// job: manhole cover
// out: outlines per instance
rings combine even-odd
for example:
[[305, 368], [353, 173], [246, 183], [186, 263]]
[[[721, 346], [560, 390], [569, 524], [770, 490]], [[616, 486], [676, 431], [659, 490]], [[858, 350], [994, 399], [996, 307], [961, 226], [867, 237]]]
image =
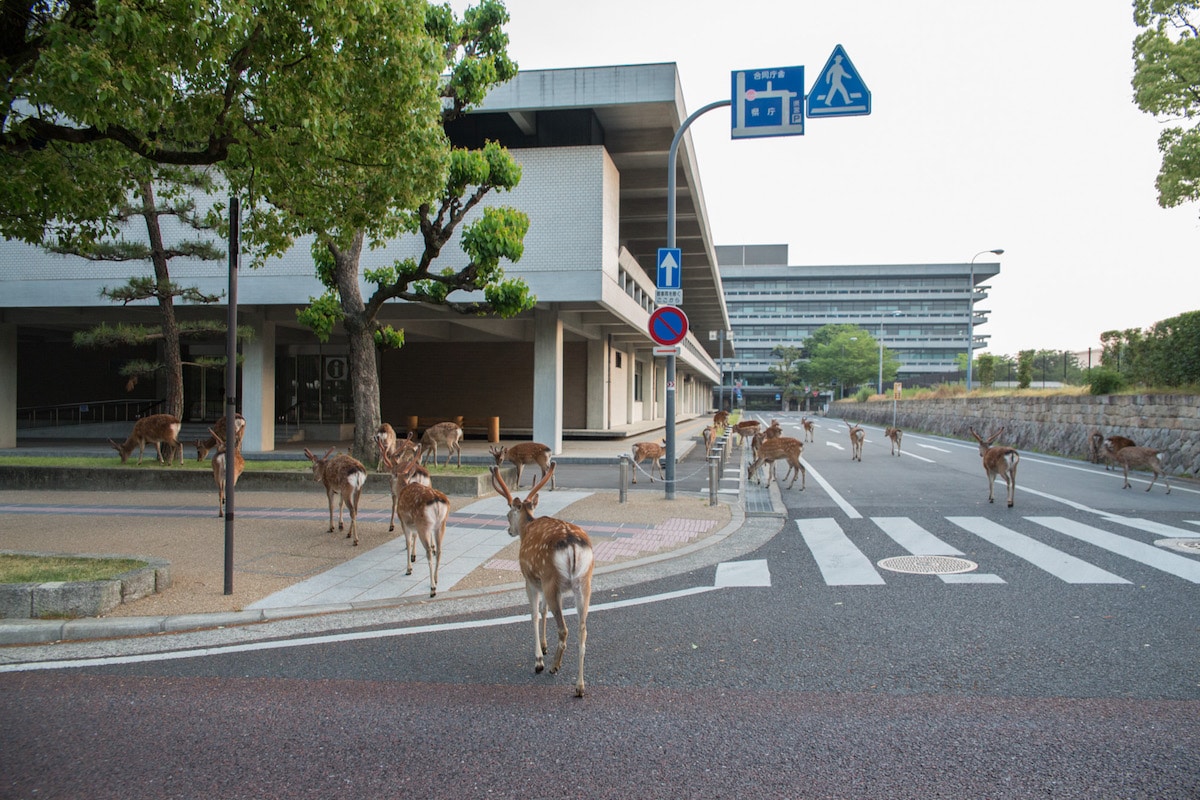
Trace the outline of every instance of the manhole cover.
[[913, 574], [956, 574], [976, 570], [978, 565], [966, 559], [946, 556], [903, 556], [887, 558], [878, 562], [878, 566], [884, 569], [897, 572]]
[[1200, 555], [1200, 539], [1178, 538], [1161, 539], [1155, 542], [1156, 546], [1164, 547], [1192, 555]]

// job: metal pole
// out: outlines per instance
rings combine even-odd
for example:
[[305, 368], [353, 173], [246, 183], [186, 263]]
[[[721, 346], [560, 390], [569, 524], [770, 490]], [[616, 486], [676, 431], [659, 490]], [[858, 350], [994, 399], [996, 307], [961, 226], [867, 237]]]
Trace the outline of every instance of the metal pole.
[[969, 291], [969, 304], [966, 381], [966, 389], [969, 394], [972, 385], [973, 339], [973, 324], [974, 318], [973, 309], [975, 292], [974, 291], [974, 264], [978, 256], [988, 253], [996, 255], [1003, 255], [1004, 249], [994, 249], [981, 251], [973, 256], [970, 263], [968, 293]]
[[714, 506], [718, 504], [718, 496], [719, 478], [718, 473], [720, 466], [720, 456], [714, 455], [708, 457], [709, 476], [710, 506]]
[[883, 374], [883, 360], [884, 348], [882, 339], [883, 333], [883, 321], [881, 317], [879, 328], [879, 357], [878, 380], [877, 394], [882, 394], [883, 392], [882, 386]]
[[630, 456], [623, 454], [619, 458], [619, 503], [624, 505], [627, 501], [627, 497], [630, 472]]
[[[667, 248], [675, 248], [676, 234], [676, 193], [677, 183], [676, 166], [679, 144], [690, 125], [701, 115], [717, 108], [732, 105], [732, 100], [728, 99], [708, 104], [688, 117], [676, 132], [670, 145], [668, 161], [667, 236]], [[675, 498], [675, 476], [676, 444], [675, 415], [676, 399], [675, 392], [676, 356], [672, 354], [667, 357], [666, 436], [666, 448], [665, 497], [669, 500]]]
[[230, 215], [227, 340], [226, 351], [226, 405], [225, 409], [226, 431], [226, 479], [224, 579], [224, 595], [233, 594], [234, 537], [235, 479], [235, 452], [237, 447], [236, 422], [237, 387], [237, 277], [239, 245], [240, 205], [237, 196], [231, 196], [229, 210]]

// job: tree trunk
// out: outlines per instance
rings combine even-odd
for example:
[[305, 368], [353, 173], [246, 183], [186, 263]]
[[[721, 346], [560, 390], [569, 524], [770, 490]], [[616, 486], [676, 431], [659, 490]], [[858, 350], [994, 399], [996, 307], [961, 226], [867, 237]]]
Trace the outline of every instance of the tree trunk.
[[367, 463], [374, 463], [377, 457], [374, 435], [380, 423], [380, 396], [374, 337], [374, 319], [368, 319], [359, 285], [360, 259], [364, 235], [359, 230], [350, 248], [344, 251], [331, 247], [335, 262], [334, 274], [343, 313], [343, 325], [349, 342], [349, 370], [352, 387], [355, 426], [352, 452], [355, 457]]
[[183, 419], [184, 405], [180, 334], [173, 304], [173, 294], [165, 250], [152, 185], [149, 181], [143, 181], [140, 187], [142, 196], [143, 214], [146, 222], [155, 274], [163, 337], [162, 341], [166, 394], [163, 412]]

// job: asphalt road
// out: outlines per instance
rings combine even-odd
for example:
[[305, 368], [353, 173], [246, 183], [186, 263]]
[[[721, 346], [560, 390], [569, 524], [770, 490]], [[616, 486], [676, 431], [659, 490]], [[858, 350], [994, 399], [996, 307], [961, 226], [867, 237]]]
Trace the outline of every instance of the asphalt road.
[[[1015, 508], [990, 504], [977, 450], [932, 437], [905, 436], [903, 457], [891, 457], [881, 431], [869, 428], [863, 463], [852, 462], [842, 423], [823, 419], [805, 453], [808, 488], [781, 491], [788, 518], [748, 525], [742, 549], [717, 549], [708, 564], [694, 559], [633, 584], [597, 583], [589, 625], [586, 698], [573, 698], [575, 617], [562, 673], [534, 675], [530, 626], [520, 593], [445, 605], [440, 617], [362, 618], [348, 631], [295, 622], [268, 635], [229, 631], [127, 644], [101, 643], [39, 648], [34, 664], [0, 674], [0, 724], [5, 732], [0, 785], [2, 797], [385, 797], [411, 793], [422, 797], [1200, 798], [1200, 552], [1187, 544], [1200, 536], [1200, 492], [1176, 481], [1170, 494], [1121, 489], [1121, 478], [1092, 465], [1024, 453]], [[910, 569], [929, 565], [934, 556], [970, 562], [975, 568], [957, 575], [900, 573], [880, 566], [881, 559], [913, 557]], [[789, 435], [798, 420], [780, 415]]]

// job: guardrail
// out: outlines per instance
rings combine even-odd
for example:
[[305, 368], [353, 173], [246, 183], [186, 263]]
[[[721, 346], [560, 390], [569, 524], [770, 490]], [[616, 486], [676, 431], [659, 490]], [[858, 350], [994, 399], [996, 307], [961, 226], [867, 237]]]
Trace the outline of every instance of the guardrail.
[[136, 399], [91, 401], [52, 405], [32, 406], [17, 409], [17, 428], [35, 428], [137, 420], [165, 404], [165, 399]]

